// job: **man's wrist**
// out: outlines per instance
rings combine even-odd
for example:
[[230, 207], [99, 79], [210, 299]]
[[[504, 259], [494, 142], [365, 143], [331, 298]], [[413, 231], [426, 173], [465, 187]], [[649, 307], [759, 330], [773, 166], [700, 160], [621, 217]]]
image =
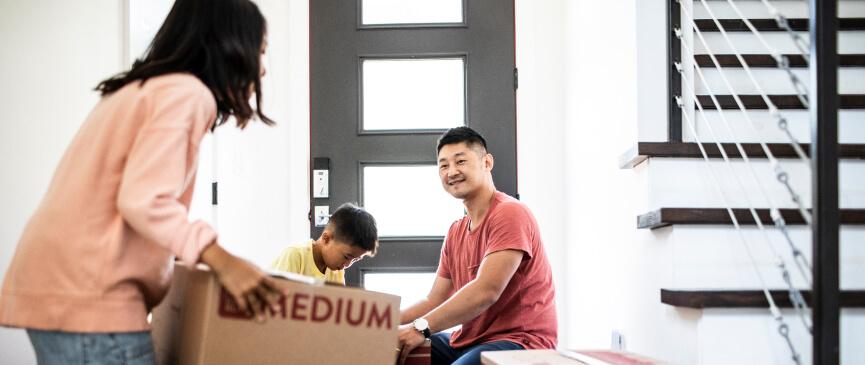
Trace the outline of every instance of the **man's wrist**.
[[423, 335], [425, 339], [430, 338], [431, 334], [428, 321], [424, 318], [421, 317], [413, 321], [412, 325], [416, 331]]

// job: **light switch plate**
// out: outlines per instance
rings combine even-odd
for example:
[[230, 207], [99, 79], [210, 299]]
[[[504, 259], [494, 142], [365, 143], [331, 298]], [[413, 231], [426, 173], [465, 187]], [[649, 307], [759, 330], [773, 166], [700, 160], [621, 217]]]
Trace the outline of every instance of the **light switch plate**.
[[322, 227], [326, 226], [329, 221], [329, 206], [315, 206], [314, 213], [314, 221], [316, 227]]
[[329, 198], [329, 170], [313, 170], [313, 198]]

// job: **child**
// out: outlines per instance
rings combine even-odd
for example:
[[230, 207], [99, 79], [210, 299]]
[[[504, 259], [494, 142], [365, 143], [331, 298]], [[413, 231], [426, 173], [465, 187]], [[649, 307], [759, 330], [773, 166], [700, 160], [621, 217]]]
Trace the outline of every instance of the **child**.
[[147, 314], [167, 293], [175, 256], [188, 264], [206, 263], [241, 307], [263, 318], [261, 303], [276, 304], [280, 294], [275, 282], [255, 266], [223, 250], [214, 229], [202, 221], [189, 221], [187, 213], [194, 186], [199, 143], [207, 131], [233, 117], [241, 129], [255, 117], [268, 125], [271, 121], [249, 103], [252, 96], [261, 104], [262, 55], [266, 47], [266, 21], [256, 5], [248, 0], [177, 0], [144, 56], [133, 64], [131, 69], [105, 80], [95, 88], [102, 96], [68, 147], [41, 202], [23, 232], [0, 293], [0, 325], [26, 329], [40, 364], [85, 363], [153, 363], [154, 357]]
[[331, 216], [328, 223], [318, 240], [310, 240], [304, 244], [287, 248], [271, 265], [272, 269], [296, 273], [317, 278], [345, 285], [344, 270], [357, 261], [366, 256], [374, 256], [378, 247], [377, 227], [374, 218], [366, 210], [349, 203], [341, 205]]

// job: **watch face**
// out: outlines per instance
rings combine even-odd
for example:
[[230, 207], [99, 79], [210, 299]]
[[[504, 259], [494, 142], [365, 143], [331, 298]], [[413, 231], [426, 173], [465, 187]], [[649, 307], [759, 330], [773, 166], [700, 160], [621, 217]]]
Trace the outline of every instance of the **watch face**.
[[422, 318], [419, 318], [414, 321], [414, 326], [416, 330], [421, 331], [422, 331], [428, 328], [428, 321]]

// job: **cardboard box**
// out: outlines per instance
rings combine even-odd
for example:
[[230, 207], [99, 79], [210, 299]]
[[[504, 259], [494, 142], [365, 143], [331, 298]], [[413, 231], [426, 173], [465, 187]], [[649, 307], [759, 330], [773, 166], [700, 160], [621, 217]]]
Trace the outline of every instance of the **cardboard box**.
[[213, 273], [201, 268], [190, 268], [177, 263], [168, 295], [154, 311], [152, 319], [154, 345], [158, 364], [366, 364], [373, 365], [392, 364], [396, 361], [397, 329], [399, 322], [399, 297], [391, 295], [338, 286], [317, 285], [278, 278], [278, 285], [290, 293], [281, 299], [278, 311], [266, 310], [268, 319], [261, 324], [239, 309], [228, 293], [219, 285]]
[[622, 351], [606, 350], [518, 350], [516, 351], [494, 351], [481, 353], [481, 364], [486, 365], [662, 365], [666, 363], [636, 354]]

